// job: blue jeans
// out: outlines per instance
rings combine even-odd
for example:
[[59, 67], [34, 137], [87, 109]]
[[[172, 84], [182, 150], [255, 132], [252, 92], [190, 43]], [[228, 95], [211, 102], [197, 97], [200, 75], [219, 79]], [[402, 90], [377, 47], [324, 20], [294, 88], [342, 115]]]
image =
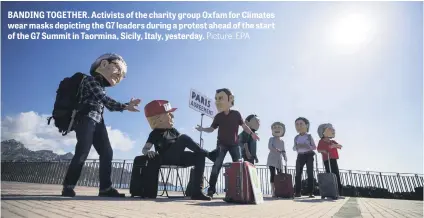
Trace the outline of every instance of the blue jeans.
[[230, 154], [233, 162], [237, 162], [241, 160], [241, 150], [239, 145], [228, 146], [226, 145], [218, 145], [218, 152], [217, 157], [212, 168], [211, 174], [210, 177], [209, 182], [210, 188], [209, 186], [208, 192], [212, 192], [215, 193], [216, 191], [216, 185], [217, 179], [223, 164], [223, 162], [228, 151]]
[[92, 145], [93, 145], [99, 155], [99, 163], [100, 161], [99, 171], [100, 189], [106, 189], [112, 186], [111, 177], [113, 151], [109, 140], [107, 131], [104, 122], [98, 123], [86, 116], [83, 116], [78, 122], [75, 129], [77, 141], [75, 149], [75, 154], [70, 164], [63, 183], [64, 186], [70, 186], [74, 187], [77, 183], [80, 177], [82, 169], [91, 149]]

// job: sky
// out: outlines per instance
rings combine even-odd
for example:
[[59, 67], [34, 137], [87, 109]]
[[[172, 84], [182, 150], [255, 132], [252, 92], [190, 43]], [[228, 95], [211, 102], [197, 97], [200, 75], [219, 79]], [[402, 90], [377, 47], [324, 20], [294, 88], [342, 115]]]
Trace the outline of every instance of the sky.
[[[1, 140], [13, 138], [22, 142], [31, 150], [49, 149], [61, 153], [74, 151], [76, 141], [74, 132], [63, 138], [53, 125], [47, 126], [46, 117], [52, 113], [56, 90], [60, 81], [78, 71], [87, 73], [93, 61], [103, 53], [112, 52], [122, 55], [128, 64], [128, 75], [119, 85], [107, 89], [108, 95], [122, 102], [128, 102], [132, 96], [142, 99], [139, 113], [125, 112], [105, 112], [105, 118], [114, 152], [114, 159], [132, 159], [140, 153], [151, 130], [143, 112], [143, 106], [154, 99], [166, 99], [178, 110], [174, 113], [176, 129], [199, 142], [199, 133], [193, 128], [200, 123], [200, 114], [189, 107], [189, 93], [192, 88], [214, 99], [215, 89], [230, 88], [235, 97], [235, 109], [240, 111], [243, 117], [253, 113], [261, 118], [261, 126], [258, 132], [261, 139], [258, 143], [259, 164], [266, 164], [268, 152], [268, 140], [271, 136], [271, 124], [278, 120], [286, 125], [285, 141], [289, 166], [295, 166], [296, 154], [292, 149], [296, 132], [294, 122], [297, 117], [305, 117], [311, 121], [310, 132], [318, 144], [317, 126], [323, 123], [332, 123], [336, 130], [336, 141], [344, 147], [339, 152], [339, 167], [343, 169], [413, 173], [423, 173], [423, 6], [421, 2], [198, 2], [123, 2], [111, 2], [2, 2], [1, 77]], [[152, 41], [106, 40], [8, 40], [7, 35], [14, 31], [7, 29], [6, 23], [32, 23], [57, 22], [49, 20], [17, 20], [7, 19], [7, 10], [69, 10], [108, 11], [112, 10], [116, 12], [144, 11], [200, 12], [204, 11], [233, 12], [251, 11], [276, 13], [275, 30], [249, 30], [250, 40], [214, 40], [196, 41], [180, 40], [161, 42]], [[211, 150], [216, 146], [216, 132], [203, 134], [205, 148]], [[212, 119], [205, 116], [203, 123], [207, 126], [211, 124]], [[228, 22], [228, 20], [207, 20], [207, 22]], [[90, 157], [97, 158], [93, 147]], [[250, 20], [255, 23], [272, 21]], [[123, 19], [118, 22], [136, 21]], [[152, 19], [143, 22], [159, 22]], [[228, 154], [225, 161], [231, 161]]]

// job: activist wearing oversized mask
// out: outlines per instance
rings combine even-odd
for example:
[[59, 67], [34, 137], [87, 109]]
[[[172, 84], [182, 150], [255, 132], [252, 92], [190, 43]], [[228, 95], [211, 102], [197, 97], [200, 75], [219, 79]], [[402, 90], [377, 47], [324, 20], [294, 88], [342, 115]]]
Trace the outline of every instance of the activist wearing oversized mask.
[[332, 124], [328, 123], [319, 125], [317, 132], [320, 138], [317, 149], [322, 155], [323, 160], [325, 168], [327, 173], [330, 173], [330, 167], [331, 169], [331, 173], [334, 173], [336, 175], [338, 184], [339, 192], [340, 196], [343, 189], [341, 183], [339, 169], [337, 160], [339, 159], [338, 149], [342, 149], [342, 145], [338, 144], [334, 139], [335, 135], [335, 130]]
[[[180, 132], [174, 128], [173, 113], [178, 108], [173, 108], [169, 102], [165, 100], [154, 100], [147, 104], [144, 109], [146, 117], [152, 130], [150, 133], [145, 145], [143, 148], [142, 153], [150, 158], [154, 158], [157, 154], [161, 156], [161, 163], [164, 165], [173, 165], [186, 167], [191, 166], [195, 167], [191, 190], [191, 199], [196, 200], [211, 200], [211, 198], [204, 195], [202, 191], [203, 185], [203, 176], [205, 165], [205, 157], [209, 157], [209, 152], [203, 149], [187, 135], [178, 133]], [[149, 151], [154, 145], [155, 151]], [[185, 151], [186, 148], [192, 151]]]
[[125, 197], [125, 194], [119, 193], [116, 189], [112, 187], [111, 174], [111, 162], [113, 158], [113, 150], [108, 135], [104, 119], [104, 110], [105, 108], [112, 112], [117, 111], [123, 112], [124, 110], [134, 112], [139, 112], [137, 107], [141, 101], [140, 99], [132, 99], [127, 103], [120, 103], [107, 95], [105, 87], [114, 85], [120, 82], [125, 74], [127, 69], [126, 64], [121, 56], [113, 53], [108, 53], [102, 55], [94, 61], [90, 68], [90, 72], [91, 76], [85, 75], [79, 83], [80, 98], [78, 104], [78, 111], [75, 117], [75, 130], [77, 137], [76, 151], [70, 164], [63, 183], [62, 196], [73, 197], [76, 195], [74, 189], [79, 179], [84, 164], [92, 146], [94, 146], [100, 157], [100, 166], [99, 176], [100, 184], [99, 196], [110, 197]]
[[296, 173], [295, 180], [296, 192], [295, 197], [301, 197], [301, 178], [303, 171], [304, 166], [306, 165], [307, 171], [308, 180], [307, 180], [309, 196], [311, 198], [315, 197], [313, 193], [313, 166], [314, 158], [316, 147], [313, 137], [308, 133], [310, 124], [308, 118], [300, 117], [295, 120], [295, 124], [296, 130], [299, 134], [295, 136], [293, 150], [298, 152], [296, 163]]
[[216, 192], [215, 186], [216, 186], [217, 179], [227, 152], [230, 153], [233, 162], [237, 162], [242, 160], [242, 156], [238, 138], [238, 131], [240, 126], [250, 135], [252, 136], [253, 140], [259, 140], [259, 138], [246, 124], [239, 111], [230, 109], [234, 104], [234, 97], [231, 91], [228, 88], [216, 89], [215, 100], [217, 101], [215, 102], [217, 109], [219, 112], [214, 118], [210, 127], [205, 128], [198, 125], [196, 128], [199, 131], [203, 131], [211, 134], [216, 129], [218, 129], [217, 140], [216, 158], [213, 165], [209, 181], [208, 196], [212, 197]]
[[[259, 162], [257, 156], [257, 145], [255, 140], [253, 140], [250, 134], [243, 130], [239, 135], [239, 143], [242, 149], [242, 155], [244, 160], [254, 164]], [[260, 126], [260, 119], [254, 114], [250, 114], [252, 115], [247, 116], [245, 120], [246, 125], [254, 132], [256, 133]]]
[[106, 86], [114, 86], [122, 81], [122, 80], [125, 76], [127, 71], [127, 65], [123, 58], [120, 56], [116, 54], [112, 54], [108, 53], [110, 54], [105, 54], [101, 56], [93, 63], [91, 67], [90, 72], [92, 76], [97, 76], [97, 73], [98, 74], [102, 75], [105, 80], [107, 81]]
[[277, 170], [277, 173], [281, 173], [283, 168], [282, 158], [282, 156], [286, 162], [288, 160], [287, 159], [284, 142], [281, 138], [285, 135], [285, 131], [286, 131], [285, 125], [281, 122], [274, 122], [271, 126], [272, 136], [274, 137], [270, 137], [268, 145], [269, 151], [267, 162], [267, 165], [270, 170], [270, 177], [271, 189], [273, 197], [275, 197], [274, 177]]

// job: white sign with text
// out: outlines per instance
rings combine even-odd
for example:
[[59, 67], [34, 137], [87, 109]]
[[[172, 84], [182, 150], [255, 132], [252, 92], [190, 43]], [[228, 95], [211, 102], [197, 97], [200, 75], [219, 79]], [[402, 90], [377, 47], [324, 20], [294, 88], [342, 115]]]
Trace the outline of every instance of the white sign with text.
[[196, 90], [192, 89], [191, 88], [190, 94], [189, 107], [196, 111], [197, 111], [212, 118], [216, 115], [216, 107], [213, 99], [209, 98]]

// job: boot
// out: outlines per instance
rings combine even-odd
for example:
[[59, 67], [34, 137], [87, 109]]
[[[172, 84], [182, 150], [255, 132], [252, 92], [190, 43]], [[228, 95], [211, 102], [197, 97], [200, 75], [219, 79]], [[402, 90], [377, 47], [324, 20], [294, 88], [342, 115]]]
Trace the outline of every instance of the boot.
[[274, 183], [271, 183], [271, 189], [272, 197], [275, 197], [275, 188]]

